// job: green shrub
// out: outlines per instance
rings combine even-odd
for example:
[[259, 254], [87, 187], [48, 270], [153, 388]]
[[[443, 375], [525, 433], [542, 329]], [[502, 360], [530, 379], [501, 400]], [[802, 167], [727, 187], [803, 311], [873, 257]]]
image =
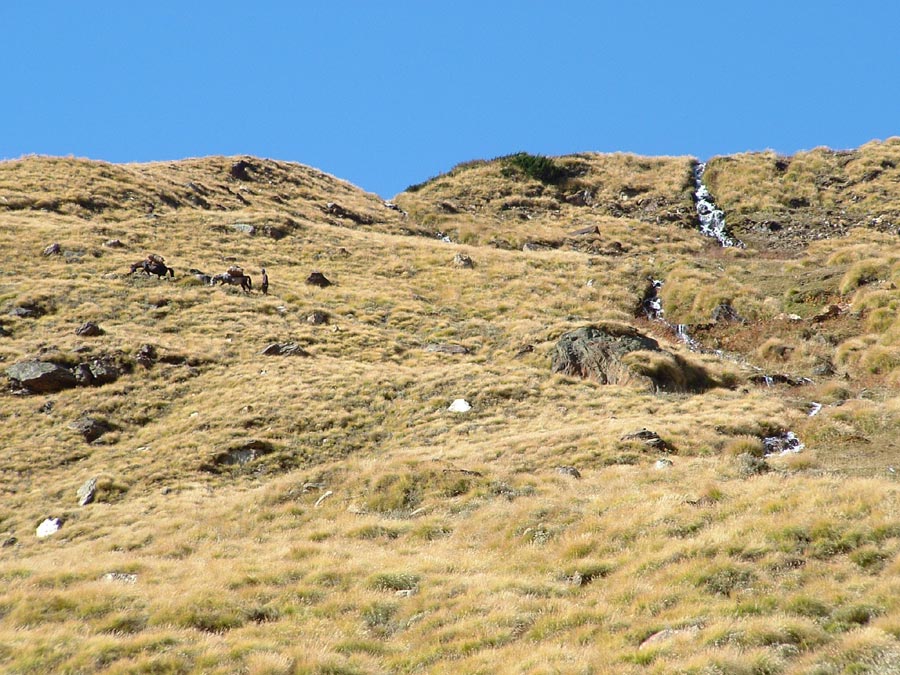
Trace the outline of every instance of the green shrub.
[[541, 155], [532, 155], [524, 152], [520, 152], [503, 158], [507, 167], [517, 170], [534, 179], [546, 184], [558, 184], [566, 178], [566, 171], [552, 159]]

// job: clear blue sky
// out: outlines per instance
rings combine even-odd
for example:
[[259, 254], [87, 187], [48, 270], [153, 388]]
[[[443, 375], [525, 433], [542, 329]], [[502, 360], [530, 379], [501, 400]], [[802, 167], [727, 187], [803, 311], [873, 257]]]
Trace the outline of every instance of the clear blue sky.
[[620, 1], [454, 0], [194, 1], [1, 0], [0, 5], [0, 159], [30, 154], [72, 155], [116, 162], [160, 160], [219, 154], [249, 154], [311, 165], [387, 198], [462, 161], [523, 151], [551, 155], [588, 151], [700, 156], [769, 149], [788, 154], [820, 145], [845, 149], [900, 134], [900, 3], [889, 0]]

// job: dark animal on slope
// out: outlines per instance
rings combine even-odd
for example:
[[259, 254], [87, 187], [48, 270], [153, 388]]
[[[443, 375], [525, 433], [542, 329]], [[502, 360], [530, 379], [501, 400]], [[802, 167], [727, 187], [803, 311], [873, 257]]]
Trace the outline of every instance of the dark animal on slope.
[[235, 274], [229, 271], [221, 274], [217, 274], [212, 277], [210, 281], [210, 285], [222, 284], [239, 285], [244, 291], [249, 293], [252, 287], [252, 280], [250, 276], [243, 274]]
[[261, 268], [262, 278], [260, 288], [263, 295], [267, 295], [269, 285], [269, 281], [267, 273], [265, 268]]
[[162, 279], [167, 275], [174, 278], [174, 269], [166, 266], [162, 257], [155, 254], [150, 254], [147, 258], [141, 261], [134, 263], [130, 266], [130, 273], [133, 273], [140, 269], [147, 275], [155, 274]]

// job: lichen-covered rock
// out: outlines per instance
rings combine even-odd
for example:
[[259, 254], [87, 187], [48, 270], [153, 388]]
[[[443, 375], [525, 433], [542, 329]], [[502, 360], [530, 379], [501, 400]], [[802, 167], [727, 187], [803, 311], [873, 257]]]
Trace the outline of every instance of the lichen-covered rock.
[[585, 326], [563, 335], [558, 342], [552, 357], [551, 367], [553, 372], [594, 380], [602, 384], [635, 386], [655, 391], [701, 391], [717, 384], [702, 366], [691, 363], [679, 355], [661, 349], [657, 341], [624, 324], [609, 324]]
[[32, 393], [52, 393], [77, 386], [78, 382], [74, 374], [69, 370], [54, 363], [34, 360], [17, 363], [7, 369], [6, 373], [14, 385], [22, 388]]

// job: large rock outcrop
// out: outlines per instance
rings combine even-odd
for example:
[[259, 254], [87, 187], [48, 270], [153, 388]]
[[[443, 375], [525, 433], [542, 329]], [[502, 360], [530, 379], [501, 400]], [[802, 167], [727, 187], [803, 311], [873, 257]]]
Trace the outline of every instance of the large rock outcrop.
[[626, 385], [658, 391], [701, 391], [717, 384], [707, 371], [701, 366], [691, 363], [679, 355], [663, 350], [657, 341], [624, 324], [606, 324], [585, 326], [565, 334], [560, 338], [553, 353], [551, 366], [553, 372], [597, 381], [602, 384]]
[[74, 374], [69, 370], [51, 362], [32, 360], [17, 363], [9, 367], [6, 372], [13, 384], [33, 393], [52, 393], [77, 386], [78, 382]]

